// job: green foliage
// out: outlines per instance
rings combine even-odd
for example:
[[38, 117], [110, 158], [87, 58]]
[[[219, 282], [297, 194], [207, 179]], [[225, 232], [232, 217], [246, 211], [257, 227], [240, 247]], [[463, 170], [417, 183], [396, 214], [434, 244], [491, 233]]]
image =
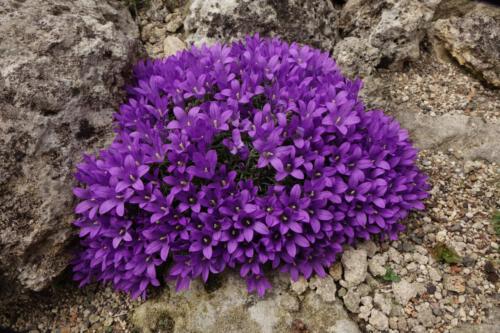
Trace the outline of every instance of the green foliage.
[[496, 211], [493, 215], [491, 222], [496, 236], [500, 236], [500, 211]]
[[382, 278], [384, 281], [393, 282], [398, 282], [402, 279], [392, 270], [393, 269], [389, 267], [385, 269], [387, 270]]
[[432, 253], [435, 259], [440, 262], [450, 264], [456, 264], [460, 263], [462, 259], [461, 258], [455, 250], [447, 246], [447, 245], [443, 243], [439, 243], [432, 249]]

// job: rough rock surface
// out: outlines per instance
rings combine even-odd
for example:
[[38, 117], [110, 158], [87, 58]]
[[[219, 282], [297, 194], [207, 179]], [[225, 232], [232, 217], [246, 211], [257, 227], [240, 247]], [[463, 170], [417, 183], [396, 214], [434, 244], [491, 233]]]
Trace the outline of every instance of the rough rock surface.
[[[348, 316], [341, 302], [329, 299], [328, 289], [322, 290], [318, 287], [315, 292], [310, 289], [300, 296], [300, 306], [298, 295], [289, 289], [289, 279], [276, 276], [273, 282], [273, 290], [262, 300], [255, 295], [247, 293], [244, 281], [234, 274], [228, 273], [216, 284], [219, 288], [203, 286], [199, 281], [195, 281], [189, 291], [178, 293], [165, 291], [163, 295], [155, 300], [148, 301], [137, 308], [132, 317], [135, 327], [145, 333], [158, 331], [204, 333], [234, 332], [257, 333], [314, 332], [358, 332], [357, 326]], [[341, 327], [346, 327], [346, 331], [339, 331]]]
[[434, 38], [434, 47], [440, 50], [444, 49], [457, 61], [479, 75], [493, 86], [500, 87], [500, 7], [488, 6], [479, 5], [462, 17], [454, 16], [453, 17], [436, 21], [433, 27], [432, 34]]
[[367, 254], [365, 250], [359, 249], [357, 250], [352, 249], [345, 251], [342, 257], [342, 263], [344, 267], [344, 278], [347, 286], [356, 286], [365, 280], [367, 271]]
[[403, 127], [408, 129], [413, 140], [418, 147], [422, 149], [436, 149], [445, 151], [451, 149], [467, 159], [485, 159], [494, 162], [500, 163], [500, 150], [498, 144], [498, 139], [500, 136], [500, 126], [497, 122], [489, 123], [478, 117], [454, 114], [448, 114], [437, 116], [406, 110], [401, 110], [396, 113], [396, 117]]
[[384, 0], [365, 1], [361, 0], [347, 0], [340, 13], [340, 22], [339, 27], [341, 34], [342, 40], [335, 48], [333, 54], [346, 72], [351, 75], [360, 75], [364, 76], [372, 73], [375, 67], [384, 67], [400, 68], [405, 62], [418, 59], [420, 55], [420, 44], [426, 35], [426, 31], [431, 22], [436, 8], [441, 0], [404, 0], [400, 1]]
[[327, 0], [289, 0], [285, 1], [271, 0], [259, 0], [255, 1], [243, 0], [193, 0], [189, 9], [190, 14], [186, 18], [184, 24], [188, 37], [186, 41], [200, 43], [221, 40], [225, 41], [237, 39], [249, 34], [259, 32], [265, 35], [278, 35], [286, 40], [304, 43], [327, 50], [331, 49], [337, 40], [337, 28], [338, 12], [333, 6], [332, 2]]
[[75, 164], [81, 157], [81, 153], [103, 146], [113, 135], [111, 128], [112, 113], [120, 100], [124, 72], [129, 70], [137, 49], [138, 30], [129, 14], [119, 2], [95, 0], [80, 1], [60, 0], [45, 1], [31, 0], [22, 1], [0, 0], [0, 222], [0, 270], [4, 291], [13, 291], [13, 285], [9, 281], [15, 282], [25, 288], [37, 291], [45, 287], [67, 266], [70, 253], [67, 248], [71, 235], [73, 197], [71, 191], [73, 181], [72, 172]]

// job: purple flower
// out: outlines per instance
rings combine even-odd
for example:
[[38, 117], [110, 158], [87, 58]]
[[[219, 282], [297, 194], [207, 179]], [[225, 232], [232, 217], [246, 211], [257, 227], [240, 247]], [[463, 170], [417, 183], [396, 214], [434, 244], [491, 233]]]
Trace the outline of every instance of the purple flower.
[[404, 229], [402, 222], [412, 210], [423, 210], [428, 188], [426, 177], [416, 166], [417, 150], [411, 146], [408, 133], [396, 121], [379, 110], [366, 111], [358, 95], [362, 83], [345, 78], [329, 55], [313, 48], [255, 36], [233, 44], [195, 47], [162, 60], [149, 60], [136, 66], [134, 73], [136, 81], [128, 90], [128, 100], [115, 115], [116, 137], [112, 144], [96, 156], [84, 155], [75, 176], [79, 184], [73, 191], [78, 200], [75, 223], [81, 240], [81, 250], [73, 262], [74, 278], [81, 286], [97, 281], [112, 284], [115, 289], [130, 293], [134, 297], [145, 297], [149, 286], [160, 286], [158, 273], [166, 267], [166, 279], [175, 281], [177, 290], [187, 289], [194, 278], [201, 278], [205, 283], [211, 274], [220, 274], [228, 267], [239, 271], [250, 291], [262, 296], [272, 286], [265, 275], [274, 270], [290, 273], [292, 280], [315, 275], [322, 277], [347, 245], [373, 237], [395, 239]]
[[144, 190], [144, 185], [141, 179], [142, 175], [143, 176], [149, 171], [149, 167], [146, 165], [141, 165], [140, 162], [135, 160], [132, 155], [127, 155], [124, 160], [123, 167], [113, 167], [109, 168], [109, 173], [121, 180], [116, 184], [115, 191], [120, 192], [125, 189], [131, 186], [136, 190]]
[[187, 170], [192, 176], [206, 179], [210, 179], [214, 177], [215, 173], [215, 169], [217, 164], [217, 154], [215, 150], [210, 150], [204, 155], [197, 152], [193, 154], [193, 158], [194, 166], [190, 166]]
[[304, 179], [304, 174], [301, 167], [304, 163], [304, 159], [301, 157], [296, 157], [296, 152], [294, 147], [292, 147], [287, 155], [286, 155], [280, 159], [277, 159], [272, 162], [271, 163], [277, 172], [275, 177], [278, 182], [290, 175], [297, 179]]

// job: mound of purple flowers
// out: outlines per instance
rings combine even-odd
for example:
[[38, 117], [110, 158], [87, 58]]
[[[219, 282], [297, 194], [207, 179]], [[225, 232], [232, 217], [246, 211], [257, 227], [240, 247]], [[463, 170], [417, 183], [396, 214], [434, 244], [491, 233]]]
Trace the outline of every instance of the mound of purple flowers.
[[82, 248], [74, 264], [74, 277], [82, 285], [95, 281], [110, 282], [116, 289], [130, 292], [133, 297], [144, 296], [149, 285], [159, 286], [160, 273], [177, 282], [177, 289], [188, 288], [191, 280], [200, 277], [206, 282], [210, 275], [220, 273], [227, 268], [237, 269], [250, 290], [262, 295], [271, 286], [265, 276], [267, 271], [273, 269], [289, 273], [294, 281], [299, 277], [322, 276], [346, 244], [377, 237], [395, 239], [404, 228], [399, 222], [413, 209], [423, 209], [422, 200], [427, 197], [426, 176], [415, 166], [416, 152], [408, 140], [408, 134], [396, 121], [377, 110], [367, 111], [357, 96], [362, 82], [345, 79], [329, 55], [313, 48], [255, 36], [238, 43], [191, 49], [165, 59], [139, 64], [135, 70], [137, 84], [129, 89], [129, 98], [116, 115], [116, 137], [113, 143], [97, 156], [85, 156], [75, 175], [81, 186], [73, 190], [80, 201], [76, 208]]

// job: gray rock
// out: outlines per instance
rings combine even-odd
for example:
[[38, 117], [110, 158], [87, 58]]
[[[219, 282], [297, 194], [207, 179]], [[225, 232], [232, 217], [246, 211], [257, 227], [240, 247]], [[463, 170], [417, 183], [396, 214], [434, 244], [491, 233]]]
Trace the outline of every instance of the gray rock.
[[168, 56], [173, 55], [180, 51], [184, 50], [186, 47], [186, 45], [182, 40], [175, 36], [169, 36], [165, 38], [163, 42], [163, 46], [164, 56]]
[[215, 40], [227, 41], [240, 38], [248, 34], [259, 32], [266, 35], [278, 35], [288, 41], [304, 43], [327, 50], [331, 50], [338, 38], [337, 24], [338, 18], [338, 12], [329, 0], [317, 0], [304, 1], [296, 0], [283, 1], [261, 0], [254, 1], [242, 0], [193, 0], [189, 9], [189, 13], [184, 22], [185, 29], [188, 34], [187, 41], [198, 44]]
[[450, 291], [452, 291], [458, 293], [463, 293], [465, 290], [465, 281], [463, 277], [458, 275], [455, 275], [445, 274], [443, 278], [443, 280], [444, 288]]
[[459, 63], [476, 73], [493, 86], [500, 87], [500, 59], [498, 56], [500, 53], [500, 8], [493, 5], [479, 5], [462, 17], [453, 17], [436, 21], [432, 28], [433, 44], [434, 48], [441, 54], [445, 51], [453, 57]]
[[369, 321], [370, 324], [377, 329], [382, 331], [388, 329], [389, 325], [389, 323], [388, 319], [386, 315], [380, 311], [376, 309], [372, 309], [371, 315]]
[[372, 258], [379, 250], [379, 246], [374, 242], [372, 241], [363, 241], [363, 242], [356, 245], [356, 248], [359, 249], [364, 249], [367, 253], [368, 258]]
[[441, 275], [437, 269], [432, 267], [428, 267], [429, 278], [433, 281], [437, 282], [441, 280], [442, 279]]
[[485, 159], [491, 162], [500, 163], [500, 151], [498, 148], [498, 137], [500, 137], [500, 126], [494, 123], [487, 123], [479, 117], [473, 117], [465, 115], [453, 114], [446, 114], [439, 116], [432, 116], [425, 114], [408, 110], [404, 110], [395, 114], [395, 116], [402, 126], [408, 129], [415, 145], [422, 149], [432, 149], [446, 151], [451, 148], [458, 154], [462, 155], [466, 159]]
[[343, 297], [344, 304], [345, 306], [350, 312], [357, 313], [359, 312], [359, 306], [361, 299], [361, 297], [359, 293], [354, 289], [349, 289], [345, 295]]
[[291, 290], [295, 292], [296, 294], [300, 295], [304, 293], [307, 290], [308, 286], [308, 281], [302, 277], [298, 277], [300, 278], [296, 281], [292, 281], [291, 284]]
[[166, 25], [166, 31], [174, 33], [175, 32], [176, 32], [182, 27], [183, 23], [183, 18], [181, 14], [179, 13], [172, 13], [167, 15], [165, 19]]
[[468, 333], [472, 332], [477, 333], [490, 333], [497, 332], [499, 327], [500, 319], [500, 308], [496, 305], [492, 310], [482, 323], [479, 324], [475, 323], [474, 324], [466, 323], [462, 324], [455, 328], [451, 330], [451, 333]]
[[361, 305], [359, 309], [359, 312], [358, 317], [366, 321], [368, 321], [371, 311], [373, 308], [373, 304], [372, 302], [373, 300], [371, 296], [363, 296], [365, 297], [361, 297]]
[[410, 283], [404, 279], [399, 282], [395, 283], [393, 283], [392, 287], [395, 298], [397, 302], [404, 306], [405, 305], [413, 298], [416, 297], [417, 293], [417, 289], [414, 283]]
[[357, 325], [351, 321], [349, 320], [338, 320], [335, 325], [329, 328], [327, 332], [330, 333], [360, 333], [360, 331]]
[[354, 249], [350, 249], [345, 251], [342, 257], [341, 261], [343, 265], [344, 269], [344, 279], [346, 282], [348, 287], [356, 286], [363, 282], [366, 278], [367, 270], [367, 252], [363, 249], [356, 250]]
[[380, 50], [372, 46], [362, 39], [357, 37], [346, 37], [337, 43], [334, 48], [333, 56], [341, 68], [343, 73], [351, 77], [358, 75], [362, 77], [372, 74], [375, 68], [379, 63], [382, 56]]
[[[342, 31], [342, 35], [347, 37], [339, 44], [348, 51], [339, 50], [334, 52], [349, 71], [353, 71], [361, 75], [370, 73], [374, 66], [398, 68], [406, 61], [419, 59], [420, 53], [420, 43], [423, 39], [430, 24], [437, 5], [441, 0], [420, 1], [416, 0], [402, 0], [398, 1], [382, 0], [369, 1], [357, 0], [349, 0], [342, 9], [340, 16], [340, 27]], [[353, 54], [350, 60], [348, 53]]]
[[387, 260], [387, 255], [388, 254], [384, 253], [382, 254], [378, 254], [376, 255], [368, 261], [368, 266], [371, 273], [375, 276], [382, 276], [386, 273], [386, 269], [385, 267]]
[[375, 293], [375, 295], [373, 301], [376, 306], [385, 314], [388, 315], [391, 313], [392, 307], [392, 303], [390, 298], [385, 296], [384, 295], [379, 293]]
[[329, 273], [335, 281], [338, 281], [342, 279], [342, 272], [343, 274], [342, 264], [339, 262], [335, 262], [335, 264], [329, 268]]
[[[289, 303], [282, 298], [295, 299], [287, 290], [289, 284], [281, 282], [276, 278], [272, 281], [273, 289], [263, 298], [247, 293], [244, 280], [232, 273], [228, 273], [221, 276], [223, 280], [220, 288], [214, 291], [207, 292], [200, 281], [194, 281], [188, 291], [169, 294], [167, 289], [159, 299], [148, 301], [138, 307], [132, 316], [132, 322], [139, 331], [146, 333], [150, 332], [165, 331], [176, 333], [180, 332], [205, 333], [234, 332], [265, 333], [283, 333], [292, 331], [292, 324], [294, 320], [302, 322], [311, 332], [327, 332], [337, 325], [341, 327], [351, 327], [354, 333], [357, 326], [348, 316], [340, 302], [326, 302], [313, 291], [306, 292], [300, 306], [282, 306]], [[168, 327], [159, 328], [166, 320]]]
[[436, 321], [436, 317], [434, 315], [432, 311], [432, 309], [429, 303], [421, 303], [423, 304], [419, 304], [416, 308], [417, 314], [417, 320], [424, 326], [428, 328], [432, 327]]
[[[71, 253], [67, 248], [71, 235], [72, 209], [74, 201], [71, 191], [74, 182], [72, 174], [84, 151], [91, 151], [104, 146], [112, 139], [112, 114], [117, 108], [122, 97], [123, 73], [129, 71], [138, 49], [138, 31], [129, 13], [120, 2], [95, 0], [77, 1], [54, 0], [48, 1], [28, 0], [24, 1], [2, 0], [0, 7], [0, 108], [0, 235], [0, 269], [7, 280], [29, 289], [38, 291], [48, 286], [51, 281], [66, 268]], [[10, 292], [16, 288], [1, 288]], [[4, 285], [14, 286], [3, 280]]]
[[331, 276], [327, 275], [326, 277], [322, 278], [316, 276], [311, 279], [310, 284], [311, 287], [316, 290], [316, 293], [326, 302], [331, 302], [335, 301], [336, 288], [336, 284]]

